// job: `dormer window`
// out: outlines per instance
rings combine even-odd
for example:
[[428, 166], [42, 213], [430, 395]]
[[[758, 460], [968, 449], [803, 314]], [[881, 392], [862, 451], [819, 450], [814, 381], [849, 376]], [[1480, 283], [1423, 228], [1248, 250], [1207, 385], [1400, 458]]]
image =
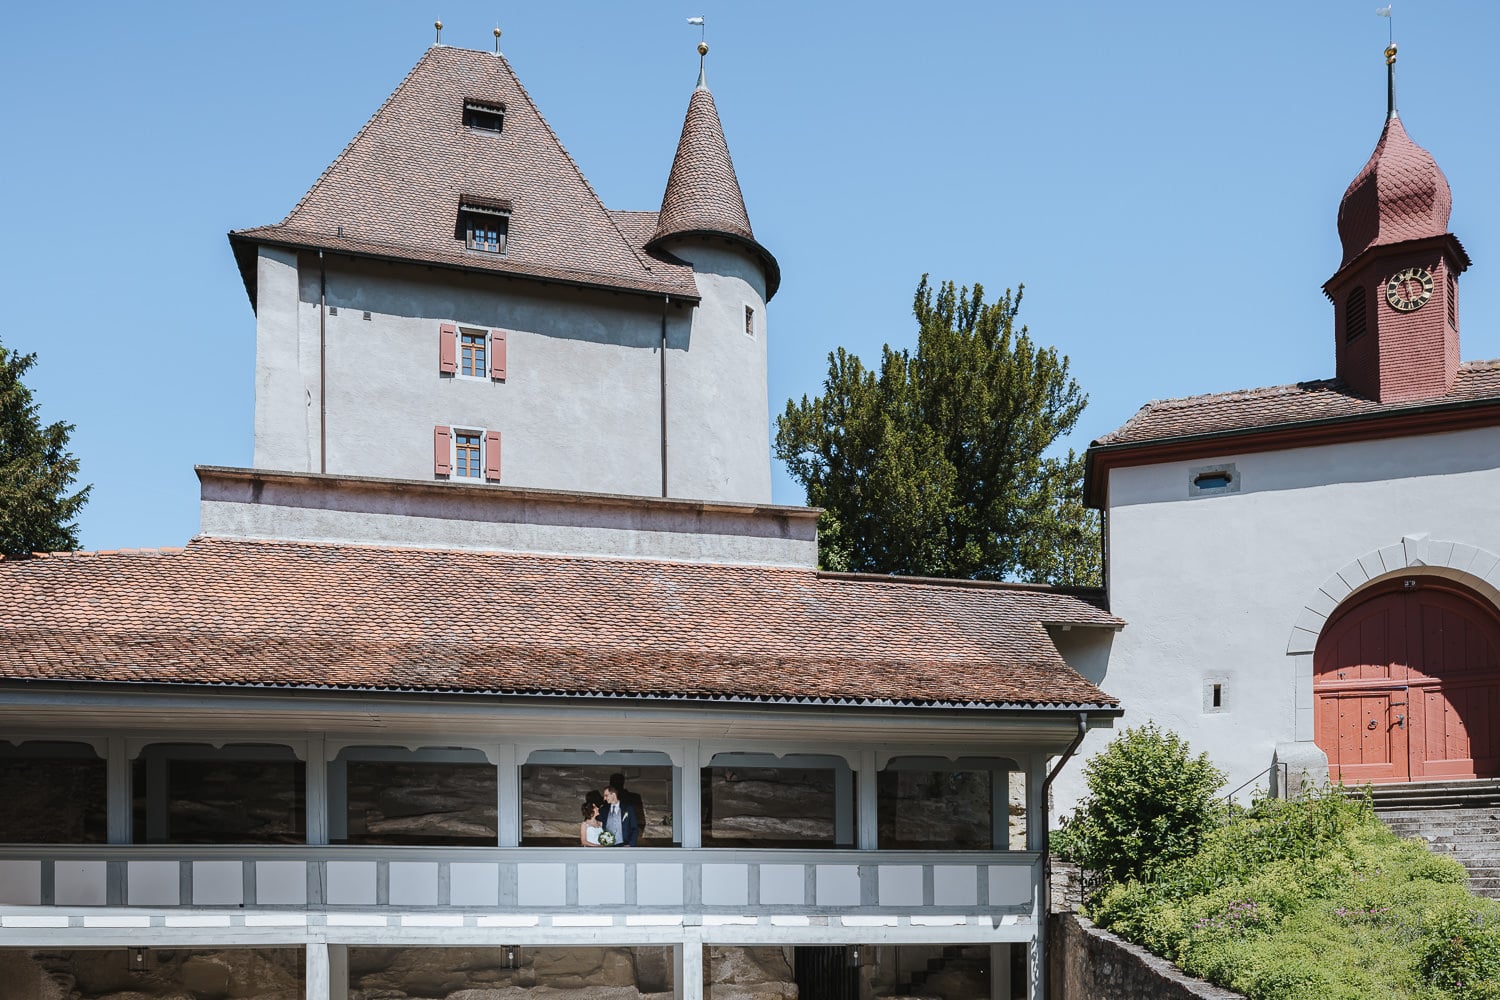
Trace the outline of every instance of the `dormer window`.
[[463, 122], [467, 128], [498, 133], [504, 130], [505, 105], [466, 99], [463, 109]]
[[507, 245], [511, 203], [505, 199], [500, 199], [465, 196], [461, 199], [456, 237], [463, 239], [468, 249], [493, 254], [505, 254]]

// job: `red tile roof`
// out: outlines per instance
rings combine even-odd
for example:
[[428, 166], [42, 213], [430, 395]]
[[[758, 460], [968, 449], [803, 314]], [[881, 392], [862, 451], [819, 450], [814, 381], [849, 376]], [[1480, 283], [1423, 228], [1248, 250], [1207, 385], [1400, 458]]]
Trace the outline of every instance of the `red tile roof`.
[[1356, 394], [1334, 379], [1150, 402], [1116, 430], [1094, 441], [1092, 447], [1141, 445], [1196, 437], [1336, 421], [1351, 421], [1447, 407], [1461, 407], [1500, 402], [1500, 360], [1462, 363], [1453, 388], [1441, 398], [1384, 404]]
[[[333, 250], [600, 287], [698, 298], [691, 267], [647, 253], [639, 233], [623, 234], [501, 55], [434, 45], [280, 224], [231, 233], [251, 290], [255, 279], [247, 261], [247, 248], [259, 243]], [[457, 233], [459, 202], [466, 196], [512, 203], [507, 250], [502, 256], [469, 250]], [[506, 108], [502, 132], [466, 128], [462, 121], [465, 100], [479, 100]]]
[[729, 698], [1035, 706], [1115, 705], [1114, 701], [1064, 664], [1043, 623], [1112, 627], [1122, 625], [1087, 595], [1049, 589], [822, 575], [809, 570], [195, 538], [185, 549], [0, 561], [0, 679], [643, 697]]
[[779, 266], [772, 255], [755, 239], [712, 94], [701, 78], [691, 98], [650, 247], [681, 236], [724, 236], [747, 247], [761, 261], [767, 276], [767, 299], [774, 296], [780, 281]]

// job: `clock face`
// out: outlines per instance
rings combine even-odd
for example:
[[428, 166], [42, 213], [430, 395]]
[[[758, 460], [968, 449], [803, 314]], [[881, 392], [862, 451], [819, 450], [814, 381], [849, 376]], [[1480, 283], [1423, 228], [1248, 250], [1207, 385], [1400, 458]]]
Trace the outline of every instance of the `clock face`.
[[1402, 270], [1393, 275], [1386, 284], [1386, 297], [1389, 305], [1397, 311], [1412, 312], [1421, 308], [1433, 296], [1434, 284], [1430, 271], [1421, 267], [1413, 267]]

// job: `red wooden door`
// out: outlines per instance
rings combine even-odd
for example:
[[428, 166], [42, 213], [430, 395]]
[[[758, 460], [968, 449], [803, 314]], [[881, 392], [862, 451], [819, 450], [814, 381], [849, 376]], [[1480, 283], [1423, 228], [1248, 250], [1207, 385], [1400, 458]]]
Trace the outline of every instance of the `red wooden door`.
[[1405, 581], [1373, 593], [1334, 614], [1319, 641], [1314, 660], [1315, 738], [1329, 757], [1331, 778], [1356, 783], [1500, 775], [1500, 622], [1492, 609], [1472, 595], [1442, 581], [1420, 580], [1412, 587]]

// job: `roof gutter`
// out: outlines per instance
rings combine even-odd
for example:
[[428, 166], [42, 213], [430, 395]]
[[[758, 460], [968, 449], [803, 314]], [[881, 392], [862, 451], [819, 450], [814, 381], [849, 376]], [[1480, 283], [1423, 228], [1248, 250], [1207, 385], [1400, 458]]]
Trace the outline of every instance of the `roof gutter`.
[[452, 271], [547, 285], [557, 285], [603, 292], [652, 298], [666, 294], [679, 301], [695, 304], [702, 300], [700, 296], [678, 291], [667, 292], [660, 288], [642, 288], [550, 276], [541, 276], [476, 266], [468, 267], [453, 262], [426, 260], [397, 253], [387, 254], [347, 247], [326, 247], [312, 242], [248, 237], [232, 231], [228, 236], [253, 308], [257, 306], [258, 291], [253, 252], [256, 247], [263, 246], [302, 251], [322, 251], [358, 259], [405, 263], [417, 267], [438, 268]]

